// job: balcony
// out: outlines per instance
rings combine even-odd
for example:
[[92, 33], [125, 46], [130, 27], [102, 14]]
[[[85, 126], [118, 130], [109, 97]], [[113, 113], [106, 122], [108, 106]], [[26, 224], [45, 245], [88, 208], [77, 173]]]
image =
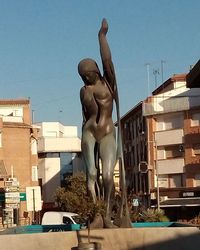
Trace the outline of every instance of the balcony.
[[176, 112], [181, 111], [188, 110], [193, 107], [199, 106], [200, 104], [200, 100], [199, 95], [195, 95], [197, 96], [186, 96], [170, 97], [172, 98], [160, 96], [156, 96], [153, 98], [151, 103], [147, 103], [143, 102], [143, 116], [148, 116], [158, 114], [162, 114], [172, 112]]
[[184, 133], [183, 129], [172, 129], [174, 130], [160, 131], [155, 132], [155, 141], [157, 142], [157, 146], [171, 145], [176, 144], [182, 144], [183, 142]]
[[78, 137], [70, 138], [66, 137], [64, 138], [46, 137], [40, 137], [38, 141], [38, 152], [81, 152], [81, 141]]
[[184, 165], [185, 167], [184, 158], [173, 158], [175, 159], [158, 160], [157, 162], [158, 174], [176, 174], [183, 173], [185, 172]]
[[2, 116], [3, 122], [12, 122], [19, 123], [23, 123], [23, 117], [19, 116]]

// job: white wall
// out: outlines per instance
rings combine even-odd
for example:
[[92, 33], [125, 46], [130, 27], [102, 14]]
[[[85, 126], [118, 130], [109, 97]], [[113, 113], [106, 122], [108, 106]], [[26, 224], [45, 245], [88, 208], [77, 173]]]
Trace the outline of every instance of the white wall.
[[81, 152], [81, 140], [78, 138], [54, 138], [49, 137], [45, 138], [40, 138], [38, 141], [38, 152]]
[[[72, 153], [81, 152], [81, 140], [77, 137], [78, 133], [77, 126], [65, 126], [58, 122], [43, 122], [35, 125], [41, 128], [39, 130], [37, 149], [38, 153], [51, 152], [60, 152], [58, 153], [67, 152]], [[43, 190], [43, 198], [45, 202], [50, 202], [54, 201], [53, 194], [58, 186], [60, 186], [61, 162], [60, 158], [45, 158], [43, 159], [39, 159], [39, 170], [38, 172], [39, 178], [42, 178]], [[77, 171], [82, 168], [82, 164], [81, 159], [76, 159], [73, 163], [73, 170]]]
[[40, 126], [39, 137], [77, 137], [78, 135], [78, 130], [77, 126], [65, 126], [58, 122], [43, 122], [41, 123], [37, 123], [36, 125]]
[[54, 200], [53, 195], [57, 187], [60, 186], [60, 159], [58, 158], [45, 158], [44, 161], [44, 170], [43, 168], [44, 174], [42, 175], [46, 178], [43, 181], [44, 192], [45, 202], [53, 202]]

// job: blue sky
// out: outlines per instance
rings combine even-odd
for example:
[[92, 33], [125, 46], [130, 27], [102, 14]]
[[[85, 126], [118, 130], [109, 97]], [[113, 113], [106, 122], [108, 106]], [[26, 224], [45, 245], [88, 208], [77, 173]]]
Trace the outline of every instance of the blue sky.
[[[59, 121], [66, 125], [77, 125], [80, 131], [82, 119], [79, 91], [82, 86], [82, 82], [77, 72], [77, 65], [80, 60], [86, 57], [92, 57], [101, 66], [97, 36], [103, 16], [107, 19], [109, 26], [109, 31], [107, 36], [111, 49], [117, 77], [120, 100], [121, 116], [140, 101], [146, 98], [149, 93], [148, 89], [152, 91], [155, 87], [155, 76], [152, 71], [159, 70], [160, 74], [156, 74], [158, 86], [162, 82], [161, 65], [161, 60], [165, 61], [163, 65], [163, 80], [167, 79], [175, 73], [187, 73], [191, 65], [195, 64], [199, 59], [200, 42], [199, 19], [200, 0], [103, 0], [99, 1], [91, 0], [0, 0], [0, 69], [1, 99], [10, 98], [30, 97], [35, 122], [46, 121]], [[146, 63], [149, 63], [150, 87], [148, 87]]]

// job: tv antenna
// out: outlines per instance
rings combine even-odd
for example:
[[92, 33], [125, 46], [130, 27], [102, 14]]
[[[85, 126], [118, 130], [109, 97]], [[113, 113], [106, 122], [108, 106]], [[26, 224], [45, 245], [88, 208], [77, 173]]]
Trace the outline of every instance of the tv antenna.
[[155, 78], [155, 88], [157, 88], [157, 77], [159, 74], [159, 69], [153, 69], [153, 73]]
[[150, 63], [146, 63], [145, 66], [146, 66], [147, 74], [147, 89], [148, 93], [147, 91], [147, 96], [151, 95], [150, 94], [150, 76], [149, 72], [150, 68]]

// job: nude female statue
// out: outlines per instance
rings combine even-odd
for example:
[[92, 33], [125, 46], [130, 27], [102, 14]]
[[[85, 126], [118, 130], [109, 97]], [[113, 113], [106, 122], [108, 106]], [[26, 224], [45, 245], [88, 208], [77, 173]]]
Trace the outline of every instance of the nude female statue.
[[87, 58], [82, 60], [78, 65], [78, 71], [85, 85], [80, 89], [80, 98], [82, 106], [83, 117], [82, 134], [82, 151], [84, 160], [86, 165], [88, 189], [95, 203], [97, 199], [95, 188], [97, 184], [97, 178], [98, 170], [95, 164], [95, 149], [97, 146], [102, 165], [102, 178], [103, 182], [104, 198], [107, 207], [106, 212], [105, 219], [110, 220], [111, 200], [111, 195], [114, 185], [113, 177], [115, 164], [116, 164], [116, 139], [115, 130], [112, 118], [113, 104], [113, 100], [115, 99], [116, 85], [116, 81], [113, 63], [112, 62], [110, 49], [106, 37], [108, 29], [107, 21], [103, 19], [101, 27], [98, 34], [100, 48], [100, 52], [103, 68], [103, 77], [101, 74], [97, 64], [93, 59]]

